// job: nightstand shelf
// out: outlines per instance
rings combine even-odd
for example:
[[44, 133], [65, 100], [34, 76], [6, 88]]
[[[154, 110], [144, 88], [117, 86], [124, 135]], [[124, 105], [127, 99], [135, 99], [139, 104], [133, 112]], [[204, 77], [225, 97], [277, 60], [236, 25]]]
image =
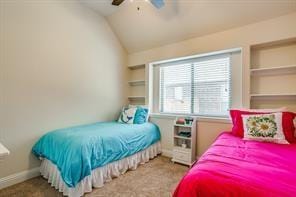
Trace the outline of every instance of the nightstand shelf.
[[187, 125], [174, 124], [174, 126], [179, 127], [186, 127], [191, 128], [193, 126]]
[[[192, 123], [192, 125], [188, 125], [174, 124], [173, 129], [173, 140], [174, 144], [173, 149], [173, 156], [172, 161], [178, 163], [184, 164], [190, 166], [193, 164], [196, 159], [196, 128], [197, 130], [196, 124], [196, 120], [194, 119]], [[183, 133], [187, 134], [189, 135], [184, 135], [185, 134]], [[182, 131], [183, 135], [181, 134]]]
[[191, 137], [187, 137], [175, 135], [174, 138], [184, 139], [189, 140], [191, 140]]

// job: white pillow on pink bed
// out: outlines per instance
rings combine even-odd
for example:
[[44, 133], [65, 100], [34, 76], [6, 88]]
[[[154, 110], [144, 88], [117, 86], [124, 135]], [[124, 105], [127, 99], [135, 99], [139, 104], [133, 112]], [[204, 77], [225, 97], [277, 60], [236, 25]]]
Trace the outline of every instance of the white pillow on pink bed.
[[283, 130], [282, 123], [282, 113], [272, 113], [270, 114], [264, 114], [246, 115], [242, 115], [244, 132], [244, 140], [250, 140], [263, 141], [276, 143], [283, 144], [289, 144], [285, 137]]

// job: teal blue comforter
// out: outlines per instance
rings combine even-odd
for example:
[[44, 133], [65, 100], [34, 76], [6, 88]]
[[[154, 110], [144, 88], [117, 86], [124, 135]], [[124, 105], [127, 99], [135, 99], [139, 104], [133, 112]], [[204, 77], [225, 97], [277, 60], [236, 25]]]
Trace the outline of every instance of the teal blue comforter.
[[60, 172], [61, 176], [66, 184], [70, 187], [74, 187], [85, 177], [91, 174], [91, 170], [105, 165], [111, 162], [122, 159], [143, 150], [160, 140], [160, 133], [158, 127], [154, 124], [150, 123], [138, 124], [126, 124], [115, 122], [102, 122], [92, 124], [56, 130], [48, 133], [39, 139], [39, 140], [34, 146], [32, 150], [37, 157], [42, 157], [48, 159], [56, 165]]

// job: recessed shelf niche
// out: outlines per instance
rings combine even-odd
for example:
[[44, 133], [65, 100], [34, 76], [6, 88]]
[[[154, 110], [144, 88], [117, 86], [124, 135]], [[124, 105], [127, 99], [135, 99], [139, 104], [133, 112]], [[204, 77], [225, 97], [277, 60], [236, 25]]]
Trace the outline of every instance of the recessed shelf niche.
[[266, 43], [251, 46], [251, 56], [250, 77], [251, 81], [250, 92], [250, 102], [251, 108], [273, 108], [286, 106], [289, 110], [296, 111], [296, 42], [296, 38], [291, 38], [293, 39], [289, 39]]

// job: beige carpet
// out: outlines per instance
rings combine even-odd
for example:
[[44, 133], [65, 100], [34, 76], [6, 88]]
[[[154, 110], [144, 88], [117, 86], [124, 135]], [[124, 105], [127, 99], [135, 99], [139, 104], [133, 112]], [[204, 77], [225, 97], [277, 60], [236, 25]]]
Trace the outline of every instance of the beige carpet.
[[[169, 159], [165, 157], [160, 156], [147, 163], [138, 167], [135, 171], [129, 171], [123, 175], [114, 179], [110, 182], [106, 183], [104, 187], [95, 189], [90, 193], [86, 194], [87, 197], [169, 197], [173, 191], [177, 184], [189, 168], [185, 166], [171, 163]], [[62, 196], [62, 194], [58, 192], [48, 184], [46, 180], [41, 177], [37, 177], [19, 184], [0, 190], [0, 197], [51, 197]]]

